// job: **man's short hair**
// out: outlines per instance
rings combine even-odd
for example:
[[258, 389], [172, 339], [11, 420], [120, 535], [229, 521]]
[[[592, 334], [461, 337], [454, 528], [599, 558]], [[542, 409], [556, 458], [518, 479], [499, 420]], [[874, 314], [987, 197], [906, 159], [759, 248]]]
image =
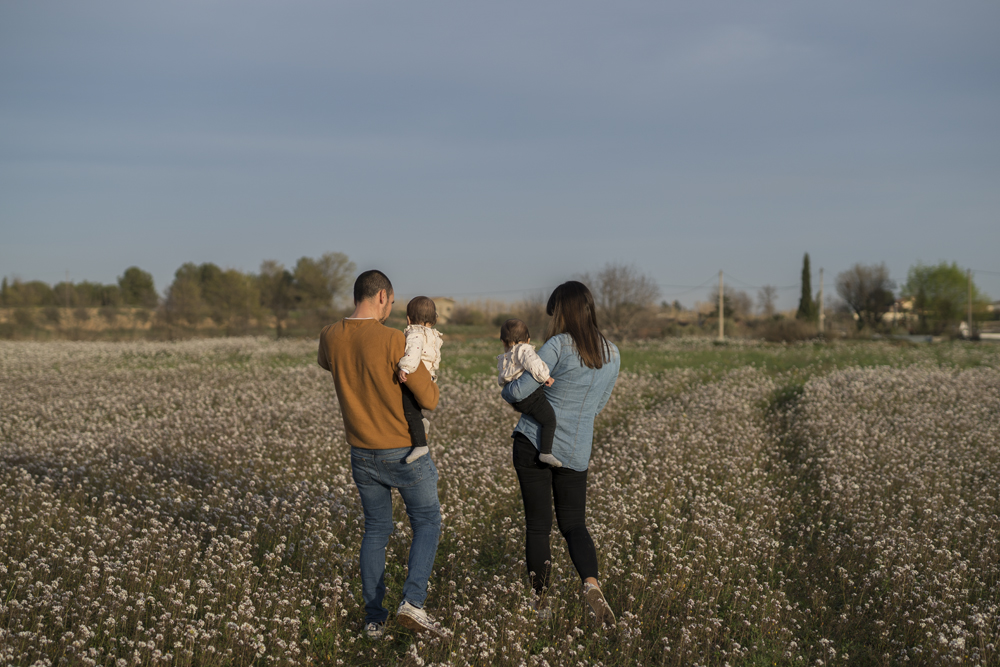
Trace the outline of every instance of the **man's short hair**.
[[437, 320], [436, 306], [433, 300], [425, 296], [417, 296], [410, 300], [407, 305], [407, 315], [411, 323], [422, 325], [426, 323], [432, 325], [436, 324]]
[[511, 346], [516, 343], [525, 342], [531, 337], [526, 323], [519, 319], [513, 318], [505, 321], [501, 327], [500, 334], [500, 338], [506, 345]]
[[354, 285], [354, 293], [353, 297], [356, 304], [376, 296], [383, 289], [389, 294], [393, 294], [393, 287], [387, 276], [379, 270], [368, 270], [359, 275]]

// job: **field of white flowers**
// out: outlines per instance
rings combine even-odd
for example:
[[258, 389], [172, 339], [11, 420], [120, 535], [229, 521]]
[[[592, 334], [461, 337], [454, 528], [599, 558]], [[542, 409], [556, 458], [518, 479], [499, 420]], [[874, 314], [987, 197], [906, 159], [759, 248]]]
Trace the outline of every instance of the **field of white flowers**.
[[[559, 534], [554, 532], [553, 619], [540, 621], [529, 607], [523, 561], [523, 521], [508, 439], [517, 415], [501, 401], [493, 377], [459, 372], [463, 364], [442, 372], [440, 408], [432, 415], [432, 454], [438, 466], [444, 525], [427, 608], [455, 632], [452, 640], [421, 641], [394, 624], [381, 642], [363, 638], [357, 557], [363, 524], [332, 381], [314, 362], [315, 343], [234, 339], [177, 343], [0, 343], [0, 664], [8, 665], [588, 665], [942, 665], [1000, 665], [1000, 354], [984, 347], [970, 357], [969, 347], [899, 348], [905, 363], [871, 367], [849, 363], [870, 348], [761, 347], [768, 359], [807, 353], [821, 360], [811, 369], [664, 367], [624, 373], [598, 425], [589, 488], [589, 526], [599, 550], [604, 590], [620, 621], [614, 631], [599, 632], [581, 601], [578, 580]], [[390, 609], [399, 600], [410, 533], [400, 502], [386, 570]], [[641, 350], [645, 359], [687, 353], [684, 342]], [[450, 350], [461, 360], [494, 353], [487, 342]], [[700, 360], [716, 353], [706, 342], [697, 351]]]

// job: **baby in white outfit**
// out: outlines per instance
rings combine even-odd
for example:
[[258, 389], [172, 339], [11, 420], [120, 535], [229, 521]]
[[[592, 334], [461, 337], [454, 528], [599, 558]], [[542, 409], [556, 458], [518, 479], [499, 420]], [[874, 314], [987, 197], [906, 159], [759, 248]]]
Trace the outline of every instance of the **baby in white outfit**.
[[403, 356], [397, 364], [397, 372], [403, 395], [403, 412], [411, 434], [412, 449], [404, 460], [407, 464], [428, 453], [426, 434], [430, 424], [423, 416], [421, 408], [413, 394], [405, 385], [408, 375], [416, 370], [419, 364], [423, 363], [431, 375], [432, 380], [436, 382], [441, 356], [442, 337], [440, 332], [433, 328], [437, 321], [436, 308], [433, 300], [424, 296], [419, 296], [410, 300], [407, 306], [407, 317], [408, 325], [404, 331], [406, 342]]
[[546, 397], [544, 389], [554, 383], [549, 367], [537, 354], [530, 343], [530, 337], [527, 325], [520, 319], [508, 319], [501, 327], [500, 335], [505, 347], [505, 353], [497, 356], [498, 380], [501, 387], [518, 378], [526, 371], [542, 385], [523, 400], [511, 403], [516, 410], [533, 418], [541, 426], [538, 446], [540, 461], [553, 467], [562, 467], [562, 463], [552, 453], [552, 449], [556, 425], [556, 415]]

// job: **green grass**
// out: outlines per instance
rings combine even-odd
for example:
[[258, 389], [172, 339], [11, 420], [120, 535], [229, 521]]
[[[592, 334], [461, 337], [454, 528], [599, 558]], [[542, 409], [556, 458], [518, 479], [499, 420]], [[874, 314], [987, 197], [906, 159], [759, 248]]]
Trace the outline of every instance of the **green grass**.
[[[709, 339], [667, 339], [658, 341], [642, 341], [620, 345], [623, 371], [659, 372], [678, 369], [692, 369], [701, 371], [706, 381], [717, 378], [730, 371], [748, 366], [753, 366], [771, 375], [793, 374], [816, 375], [847, 367], [902, 366], [923, 363], [960, 368], [1000, 365], [1000, 345], [991, 343], [943, 342], [928, 344], [918, 344], [896, 341], [840, 341], [788, 344], [745, 341], [717, 344]], [[447, 343], [442, 351], [442, 369], [453, 371], [466, 378], [482, 373], [493, 374], [496, 367], [495, 357], [503, 351], [499, 340], [486, 338]]]
[[[623, 371], [656, 373], [685, 369], [696, 370], [702, 381], [711, 381], [739, 368], [753, 366], [772, 376], [785, 375], [799, 376], [803, 379], [846, 367], [905, 366], [916, 364], [929, 364], [960, 369], [981, 366], [1000, 367], [1000, 344], [990, 342], [976, 343], [957, 341], [922, 343], [883, 340], [869, 341], [835, 341], [788, 344], [738, 340], [721, 344], [705, 338], [673, 338], [653, 341], [638, 341], [620, 344]], [[491, 336], [474, 336], [477, 332], [468, 327], [468, 331], [448, 334], [442, 352], [441, 369], [467, 379], [479, 375], [493, 375], [496, 371], [496, 356], [503, 352], [502, 342]], [[275, 368], [297, 368], [317, 364], [313, 345], [301, 345], [308, 339], [299, 339], [299, 345], [291, 345], [287, 351], [258, 354], [253, 349], [219, 352], [213, 360], [214, 365], [244, 369], [263, 364]], [[124, 353], [116, 362], [117, 368], [175, 368], [186, 360], [168, 347], [155, 352]], [[199, 356], [189, 359], [194, 363], [204, 363], [204, 357]]]

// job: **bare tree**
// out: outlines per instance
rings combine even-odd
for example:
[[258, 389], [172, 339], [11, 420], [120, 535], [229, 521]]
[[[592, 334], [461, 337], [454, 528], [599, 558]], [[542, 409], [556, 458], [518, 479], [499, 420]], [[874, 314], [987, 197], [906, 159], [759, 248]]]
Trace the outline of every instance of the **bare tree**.
[[835, 290], [857, 316], [857, 326], [859, 330], [867, 326], [875, 328], [880, 324], [884, 315], [893, 305], [893, 291], [895, 284], [889, 277], [888, 270], [884, 262], [877, 265], [868, 265], [856, 264], [850, 269], [837, 275]]
[[540, 342], [544, 341], [548, 332], [548, 326], [551, 318], [546, 314], [547, 296], [541, 292], [536, 292], [528, 295], [516, 304], [514, 308], [515, 315], [526, 323], [532, 338]]
[[734, 318], [746, 318], [752, 314], [753, 306], [753, 300], [745, 291], [739, 290], [731, 290], [726, 289], [724, 292], [724, 300], [728, 299], [732, 309]]
[[[752, 313], [753, 303], [752, 299], [745, 291], [733, 289], [725, 286], [723, 296], [723, 307], [725, 317], [744, 318], [748, 316]], [[707, 302], [713, 305], [711, 316], [718, 317], [718, 292], [717, 288], [708, 293], [708, 298]]]
[[579, 280], [588, 286], [594, 295], [599, 321], [610, 337], [617, 338], [626, 338], [635, 334], [642, 317], [648, 308], [658, 298], [659, 290], [654, 280], [631, 265], [609, 263], [592, 277], [587, 273], [579, 276]]
[[761, 314], [768, 318], [772, 318], [776, 312], [775, 301], [777, 297], [777, 290], [775, 286], [771, 285], [764, 285], [758, 290], [757, 301], [759, 310]]

